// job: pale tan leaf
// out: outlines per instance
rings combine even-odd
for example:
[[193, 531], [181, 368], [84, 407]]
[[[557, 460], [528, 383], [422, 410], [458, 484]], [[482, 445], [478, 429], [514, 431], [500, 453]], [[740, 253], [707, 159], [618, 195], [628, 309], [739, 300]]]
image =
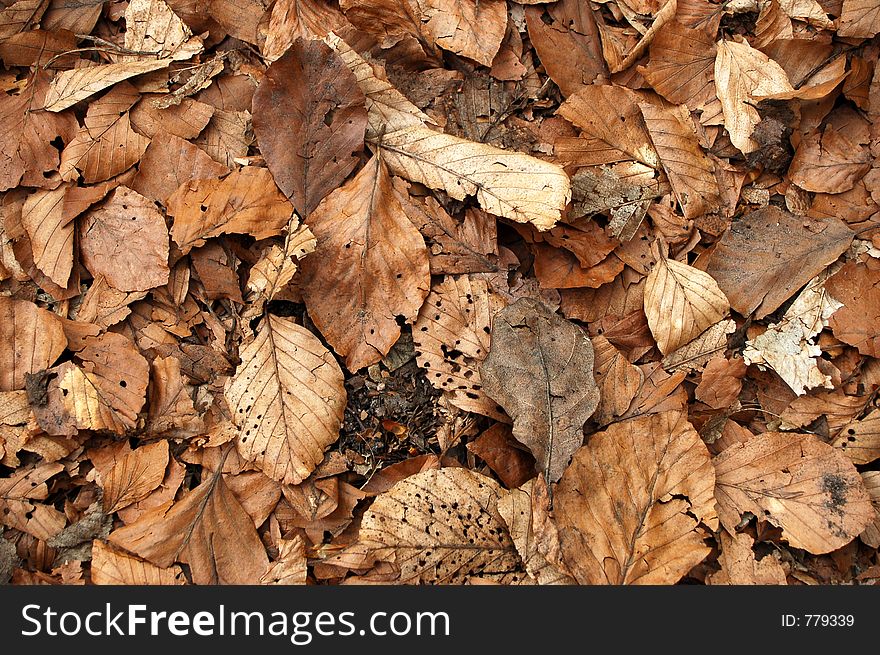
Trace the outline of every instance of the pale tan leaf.
[[513, 432], [517, 440], [529, 447], [546, 479], [550, 483], [559, 480], [571, 456], [583, 443], [583, 425], [596, 409], [599, 399], [599, 390], [593, 377], [594, 354], [590, 339], [582, 328], [556, 314], [541, 302], [527, 298], [522, 298], [495, 314], [491, 331], [492, 345], [488, 356], [479, 367], [485, 393], [501, 405], [513, 420]]
[[11, 391], [24, 389], [27, 375], [49, 368], [67, 347], [67, 342], [61, 321], [57, 316], [27, 301], [14, 299], [7, 297], [0, 297], [0, 391]]
[[747, 533], [736, 533], [732, 535], [725, 530], [720, 533], [721, 554], [717, 557], [721, 570], [707, 578], [708, 583], [714, 585], [786, 585], [787, 581], [785, 573], [774, 551], [764, 556], [761, 560], [757, 560], [753, 551], [754, 540]]
[[870, 497], [874, 512], [874, 516], [872, 521], [860, 536], [860, 539], [867, 545], [873, 548], [880, 548], [880, 472], [876, 471], [866, 471], [861, 474], [863, 483]]
[[434, 287], [426, 299], [413, 326], [413, 341], [419, 366], [425, 369], [428, 381], [436, 388], [442, 390], [450, 403], [464, 410], [503, 420], [507, 417], [483, 390], [479, 367], [490, 351], [490, 334], [493, 316], [503, 305], [503, 300], [490, 289], [486, 281], [475, 276], [445, 276], [442, 282]]
[[736, 331], [736, 323], [731, 319], [726, 319], [715, 324], [705, 331], [697, 338], [665, 356], [662, 360], [662, 367], [671, 372], [675, 372], [679, 370], [686, 370], [693, 371], [702, 369], [713, 356], [724, 351], [727, 347], [729, 334]]
[[346, 367], [352, 372], [383, 359], [402, 331], [395, 317], [400, 316], [409, 321], [414, 318], [429, 290], [430, 274], [427, 251], [423, 238], [402, 207], [400, 197], [394, 193], [383, 155], [372, 158], [350, 182], [329, 194], [307, 220], [317, 240], [315, 252], [301, 262], [301, 290], [311, 318], [335, 351], [345, 357]]
[[89, 212], [79, 224], [79, 237], [83, 263], [93, 275], [104, 275], [109, 284], [120, 291], [145, 291], [166, 284], [169, 278], [168, 258], [169, 254], [168, 233], [164, 218], [151, 201], [125, 186], [116, 188], [100, 207]]
[[880, 457], [880, 409], [871, 412], [863, 418], [852, 422], [843, 428], [838, 435], [832, 442], [832, 446], [841, 449], [854, 464], [863, 465], [872, 462]]
[[245, 346], [240, 353], [241, 363], [225, 388], [225, 396], [239, 430], [237, 441], [238, 451], [245, 460], [254, 462], [267, 476], [288, 484], [298, 484], [309, 475], [323, 458], [325, 449], [338, 439], [346, 398], [342, 373], [334, 358], [314, 335], [291, 320], [268, 315], [253, 341]]
[[149, 139], [137, 133], [131, 128], [128, 110], [137, 102], [140, 96], [134, 87], [125, 82], [116, 86], [100, 99], [90, 103], [85, 119], [85, 125], [63, 151], [59, 171], [64, 180], [75, 181], [81, 172], [85, 183], [92, 184], [109, 179], [127, 170], [139, 161], [149, 143]]
[[845, 454], [811, 435], [788, 433], [767, 432], [756, 436], [743, 443], [733, 444], [713, 459], [717, 480], [715, 493], [719, 517], [726, 529], [734, 532], [743, 512], [749, 512], [781, 528], [785, 539], [793, 546], [817, 554], [828, 553], [844, 545], [860, 534], [869, 524], [873, 517], [873, 508], [858, 472]]
[[94, 585], [186, 585], [186, 579], [180, 566], [174, 565], [167, 568], [161, 568], [149, 563], [116, 550], [101, 540], [95, 540], [92, 545], [91, 574], [91, 580]]
[[595, 420], [602, 426], [612, 422], [614, 418], [625, 414], [639, 390], [643, 381], [643, 373], [625, 358], [621, 352], [602, 335], [595, 335], [591, 339], [595, 354], [595, 364], [594, 375], [600, 391], [599, 404], [594, 415]]
[[604, 431], [592, 435], [587, 445], [578, 450], [556, 489], [554, 507], [564, 562], [579, 584], [675, 584], [711, 551], [703, 542], [707, 529], [714, 530], [717, 524], [713, 494], [715, 475], [707, 448], [697, 433], [680, 412], [666, 412], [613, 424]]
[[730, 308], [727, 300], [712, 277], [706, 273], [688, 265], [663, 257], [657, 263], [647, 278], [644, 300], [645, 313], [652, 333], [661, 352], [667, 355], [688, 343], [724, 317]]
[[110, 514], [144, 498], [160, 485], [165, 475], [169, 457], [168, 443], [164, 440], [138, 448], [123, 456], [102, 480], [104, 513]]
[[74, 224], [72, 217], [66, 215], [65, 208], [66, 185], [61, 185], [55, 189], [35, 191], [25, 200], [21, 216], [22, 225], [28, 234], [33, 254], [34, 265], [53, 282], [62, 288], [67, 286], [73, 268]]
[[201, 38], [194, 36], [190, 29], [172, 10], [164, 0], [130, 0], [125, 11], [126, 28], [124, 45], [127, 49], [144, 54], [148, 53], [158, 58], [169, 58], [176, 61], [183, 61], [189, 59], [204, 50]]
[[506, 523], [510, 535], [528, 573], [538, 584], [549, 585], [574, 584], [574, 580], [565, 570], [560, 559], [559, 536], [555, 525], [549, 516], [549, 496], [543, 479], [532, 479], [519, 488], [512, 490], [497, 502], [498, 511]]
[[753, 96], [764, 96], [793, 90], [785, 71], [777, 63], [758, 50], [745, 43], [723, 40], [718, 42], [714, 73], [717, 94], [722, 106], [725, 126], [734, 145], [745, 154], [752, 152], [758, 148], [758, 144], [751, 135], [761, 119], [752, 99]]
[[746, 364], [765, 364], [773, 368], [797, 395], [803, 395], [808, 389], [820, 386], [831, 387], [830, 377], [819, 370], [816, 359], [823, 353], [816, 343], [816, 337], [828, 323], [830, 317], [842, 305], [828, 294], [824, 286], [831, 272], [825, 271], [811, 280], [790, 306], [779, 322], [770, 324], [765, 332], [747, 341], [743, 354]]
[[59, 112], [96, 93], [131, 77], [168, 67], [173, 59], [148, 59], [99, 65], [58, 72], [50, 83], [49, 89], [46, 94], [44, 108], [51, 112]]
[[682, 104], [668, 109], [648, 103], [638, 103], [661, 163], [667, 174], [685, 218], [692, 219], [713, 211], [720, 205], [720, 196], [712, 162], [701, 148], [692, 124], [688, 108]]
[[261, 239], [280, 234], [293, 214], [293, 207], [277, 188], [270, 172], [265, 168], [245, 167], [223, 178], [196, 179], [184, 182], [167, 200], [168, 214], [175, 218], [170, 234], [183, 253], [188, 253], [192, 248], [204, 245], [206, 239], [228, 233], [245, 233]]
[[423, 471], [398, 482], [390, 490], [378, 495], [364, 515], [356, 546], [367, 552], [372, 559], [392, 563], [398, 572], [393, 581], [402, 584], [459, 584], [474, 576], [489, 577], [501, 582], [515, 580], [521, 562], [496, 504], [505, 492], [491, 479], [463, 468], [445, 468]]
[[838, 35], [846, 37], [853, 37], [870, 38], [880, 32], [880, 7], [875, 0], [843, 0], [842, 9], [838, 29]]
[[381, 150], [383, 161], [392, 173], [435, 189], [441, 189], [459, 201], [474, 195], [484, 211], [519, 222], [530, 222], [540, 229], [548, 229], [554, 225], [571, 196], [569, 178], [560, 166], [514, 151], [509, 151], [435, 131], [425, 126], [424, 115], [389, 84], [377, 76], [374, 70], [342, 41], [332, 35], [327, 40], [351, 69], [367, 99], [368, 119], [367, 139]]
[[790, 18], [803, 21], [822, 29], [830, 29], [834, 27], [834, 23], [829, 19], [825, 10], [821, 4], [815, 0], [778, 0], [780, 7]]
[[145, 513], [135, 522], [115, 530], [109, 537], [109, 542], [113, 545], [135, 554], [162, 568], [169, 568], [176, 562], [188, 563], [194, 584], [256, 584], [268, 568], [269, 559], [251, 520], [225, 482], [219, 471], [205, 478], [200, 485], [174, 504], [167, 503]]
[[307, 578], [307, 560], [305, 550], [305, 543], [302, 537], [295, 534], [292, 539], [281, 539], [278, 544], [278, 558], [270, 564], [268, 569], [260, 580], [260, 584], [271, 585], [305, 585]]

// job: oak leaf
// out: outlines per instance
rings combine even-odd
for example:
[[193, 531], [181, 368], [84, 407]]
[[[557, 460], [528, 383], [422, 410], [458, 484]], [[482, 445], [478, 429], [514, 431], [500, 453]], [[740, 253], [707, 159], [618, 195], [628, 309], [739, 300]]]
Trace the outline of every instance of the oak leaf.
[[709, 259], [706, 270], [716, 281], [730, 302], [731, 307], [745, 317], [755, 312], [755, 318], [760, 319], [773, 312], [796, 292], [848, 249], [854, 234], [843, 222], [836, 218], [805, 219], [771, 205], [752, 212], [733, 222], [729, 230], [723, 235]]
[[110, 284], [120, 292], [146, 291], [167, 283], [169, 276], [168, 258], [169, 254], [168, 231], [163, 217], [151, 201], [125, 186], [115, 189], [101, 206], [89, 212], [79, 224], [79, 239], [83, 262], [93, 275], [103, 275]]
[[713, 494], [715, 476], [708, 450], [697, 433], [680, 412], [666, 412], [610, 425], [605, 431], [592, 435], [587, 445], [578, 450], [556, 488], [554, 511], [559, 532], [563, 561], [579, 584], [674, 584], [711, 552], [704, 543], [705, 531], [701, 525], [713, 530], [718, 527]]
[[828, 553], [844, 545], [860, 534], [873, 519], [873, 508], [858, 472], [843, 453], [812, 435], [789, 433], [767, 432], [756, 436], [743, 443], [733, 444], [713, 459], [717, 479], [715, 494], [718, 504], [718, 516], [727, 530], [734, 531], [743, 512], [749, 512], [781, 528], [784, 537], [793, 547], [802, 548], [814, 554]]
[[358, 163], [367, 121], [364, 94], [357, 85], [353, 74], [338, 55], [323, 42], [298, 39], [284, 55], [270, 65], [262, 82], [253, 97], [254, 131], [262, 153], [279, 188], [288, 196], [300, 215], [307, 217], [327, 194], [341, 184]]
[[243, 233], [262, 239], [279, 234], [288, 223], [293, 213], [293, 208], [290, 203], [278, 190], [270, 172], [265, 168], [245, 167], [222, 178], [193, 179], [183, 183], [167, 200], [167, 211], [174, 219], [170, 236], [185, 254], [193, 248], [204, 245], [206, 239], [229, 233]]
[[201, 484], [175, 503], [167, 503], [145, 513], [135, 522], [115, 530], [109, 537], [109, 544], [135, 554], [163, 569], [169, 568], [176, 562], [189, 564], [194, 584], [251, 584], [262, 576], [268, 567], [268, 557], [250, 518], [228, 487], [220, 471], [207, 476]]
[[430, 277], [427, 251], [422, 237], [405, 212], [400, 197], [394, 193], [383, 155], [373, 157], [353, 179], [330, 194], [308, 218], [308, 225], [317, 240], [315, 252], [303, 260], [301, 286], [303, 297], [312, 320], [337, 353], [345, 357], [346, 366], [351, 372], [375, 363], [385, 356], [401, 334], [396, 317], [413, 320], [429, 291]]
[[355, 547], [364, 550], [373, 560], [392, 562], [397, 572], [394, 581], [401, 584], [452, 584], [465, 582], [473, 576], [488, 577], [502, 582], [514, 580], [520, 567], [520, 559], [496, 504], [505, 492], [491, 479], [463, 468], [446, 468], [423, 471], [398, 482], [390, 490], [378, 495], [364, 515]]
[[600, 393], [593, 377], [594, 351], [588, 336], [579, 326], [557, 315], [539, 301], [522, 298], [495, 314], [491, 332], [492, 346], [488, 356], [479, 368], [486, 394], [500, 404], [513, 419], [515, 437], [529, 448], [548, 482], [558, 481], [571, 456], [583, 442], [582, 426], [597, 408]]
[[55, 362], [68, 345], [60, 319], [49, 311], [38, 307], [31, 302], [4, 297], [0, 297], [0, 391], [12, 391], [25, 389], [26, 376], [48, 368]]
[[646, 318], [660, 350], [663, 354], [671, 353], [694, 339], [725, 316], [730, 307], [724, 294], [711, 276], [703, 271], [677, 261], [661, 257], [647, 278], [644, 300]]
[[298, 484], [311, 473], [324, 456], [324, 450], [338, 438], [346, 399], [342, 372], [333, 357], [315, 336], [289, 319], [268, 315], [257, 332], [255, 339], [244, 347], [240, 353], [241, 363], [226, 386], [225, 395], [238, 431], [237, 450], [245, 460], [254, 462], [267, 476], [287, 484]]

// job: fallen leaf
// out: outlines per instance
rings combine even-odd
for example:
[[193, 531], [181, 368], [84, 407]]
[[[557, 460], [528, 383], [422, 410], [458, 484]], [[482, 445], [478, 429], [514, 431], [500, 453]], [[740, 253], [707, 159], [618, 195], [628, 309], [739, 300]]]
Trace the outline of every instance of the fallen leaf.
[[593, 377], [594, 352], [588, 336], [580, 327], [558, 316], [538, 300], [522, 298], [495, 314], [491, 331], [492, 347], [488, 356], [479, 368], [486, 394], [500, 404], [513, 419], [513, 435], [522, 443], [529, 447], [546, 479], [551, 483], [559, 480], [571, 456], [583, 442], [582, 427], [598, 406], [599, 392]]
[[24, 389], [26, 384], [26, 376], [48, 368], [58, 359], [68, 345], [60, 319], [55, 315], [27, 301], [14, 299], [7, 297], [0, 297], [0, 391], [12, 391]]
[[874, 512], [874, 516], [872, 521], [860, 536], [860, 539], [867, 545], [875, 548], [880, 547], [880, 472], [874, 471], [867, 471], [861, 474], [864, 486], [870, 497]]
[[92, 545], [91, 572], [91, 582], [96, 585], [181, 585], [186, 584], [186, 579], [180, 566], [174, 565], [167, 568], [161, 568], [149, 563], [116, 550], [101, 540], [95, 540]]
[[498, 500], [506, 493], [491, 479], [468, 470], [456, 467], [423, 471], [400, 481], [388, 491], [378, 495], [364, 516], [355, 546], [365, 551], [375, 560], [392, 562], [398, 572], [394, 579], [397, 584], [448, 584], [461, 583], [477, 575], [502, 581], [515, 579], [520, 568], [520, 559], [497, 507]]
[[604, 431], [592, 435], [587, 445], [579, 449], [556, 488], [554, 512], [559, 532], [563, 561], [579, 584], [674, 584], [710, 553], [704, 542], [707, 530], [718, 528], [713, 493], [715, 477], [708, 451], [697, 433], [680, 412], [666, 412], [611, 425]]
[[127, 49], [138, 52], [142, 55], [149, 54], [159, 59], [169, 58], [175, 61], [184, 61], [200, 53], [204, 48], [201, 38], [194, 36], [190, 29], [164, 0], [130, 0], [125, 10], [126, 31], [124, 44]]
[[867, 150], [860, 148], [845, 136], [828, 126], [822, 133], [817, 132], [804, 138], [800, 143], [789, 168], [789, 176], [794, 183], [806, 191], [840, 193], [853, 188], [856, 182], [867, 173], [871, 165], [871, 159]]
[[594, 375], [599, 389], [599, 403], [593, 418], [601, 425], [606, 425], [626, 413], [638, 392], [643, 380], [642, 371], [625, 359], [621, 352], [602, 335], [594, 335], [591, 340], [595, 353]]
[[120, 291], [146, 291], [167, 283], [169, 275], [168, 258], [169, 254], [168, 233], [163, 216], [158, 212], [154, 204], [133, 190], [123, 186], [115, 189], [100, 207], [89, 212], [79, 224], [79, 242], [84, 264], [93, 275], [103, 275], [112, 286]]
[[124, 292], [112, 287], [104, 276], [99, 274], [94, 280], [85, 295], [76, 315], [79, 321], [95, 324], [105, 329], [122, 321], [130, 314], [130, 304], [146, 297], [146, 291], [132, 292]]
[[282, 539], [278, 545], [278, 556], [276, 560], [271, 562], [267, 571], [260, 579], [260, 584], [273, 585], [305, 585], [307, 580], [307, 560], [305, 552], [305, 545], [302, 537], [296, 535], [289, 539]]
[[468, 451], [483, 459], [509, 490], [520, 487], [535, 476], [535, 460], [531, 453], [515, 440], [509, 426], [503, 423], [496, 423], [467, 444]]
[[156, 435], [169, 435], [177, 438], [194, 436], [204, 431], [204, 423], [200, 414], [196, 409], [181, 373], [180, 361], [173, 357], [160, 357], [155, 358], [151, 364], [151, 378], [149, 390], [149, 408], [146, 428], [149, 433]]
[[103, 479], [103, 505], [105, 514], [111, 514], [145, 497], [160, 485], [165, 475], [169, 457], [168, 444], [164, 440], [136, 449], [122, 457]]
[[865, 529], [873, 518], [873, 509], [858, 472], [843, 453], [811, 435], [789, 433], [767, 432], [749, 439], [746, 443], [733, 444], [713, 459], [717, 479], [715, 495], [718, 503], [718, 515], [726, 530], [734, 531], [743, 512], [750, 512], [761, 519], [781, 528], [783, 536], [793, 547], [802, 548], [813, 554], [828, 553], [846, 544]]
[[746, 375], [747, 367], [743, 360], [738, 358], [730, 359], [717, 355], [709, 361], [702, 373], [701, 379], [695, 391], [695, 398], [714, 409], [721, 409], [731, 406], [737, 399], [742, 388], [742, 378]]
[[300, 38], [276, 61], [271, 64], [253, 98], [254, 130], [261, 151], [279, 187], [291, 201], [301, 216], [308, 217], [323, 198], [342, 183], [358, 163], [367, 121], [364, 95], [358, 87], [354, 76], [341, 58], [328, 46], [320, 41], [310, 41]]
[[846, 251], [854, 235], [843, 222], [836, 218], [810, 219], [799, 217], [773, 206], [769, 206], [752, 212], [733, 222], [710, 256], [706, 270], [716, 281], [735, 311], [746, 317], [755, 312], [755, 318], [761, 319], [773, 312], [803, 286]]
[[781, 92], [792, 91], [792, 86], [785, 72], [779, 64], [745, 42], [723, 40], [718, 42], [714, 73], [717, 94], [722, 106], [725, 126], [730, 136], [731, 142], [745, 155], [758, 149], [758, 144], [752, 137], [755, 128], [762, 119], [754, 105], [753, 96], [765, 96]]
[[298, 38], [306, 39], [323, 38], [329, 33], [346, 27], [348, 22], [344, 15], [334, 6], [325, 4], [320, 0], [279, 0], [274, 3], [266, 30], [266, 38], [262, 48], [262, 53], [265, 60], [273, 62], [280, 58]]
[[663, 368], [671, 372], [682, 370], [689, 371], [697, 371], [701, 369], [717, 354], [727, 349], [728, 343], [728, 335], [736, 331], [736, 324], [731, 318], [714, 324], [695, 339], [665, 356], [661, 361]]
[[848, 262], [825, 282], [826, 290], [837, 303], [834, 311], [827, 322], [835, 336], [842, 341], [856, 347], [861, 354], [873, 357], [880, 357], [880, 329], [877, 322], [880, 299], [880, 271], [877, 267], [853, 262]]
[[664, 355], [673, 352], [697, 337], [707, 329], [724, 318], [730, 307], [725, 296], [713, 278], [705, 272], [672, 259], [661, 257], [647, 278], [644, 297], [646, 318], [660, 350]]
[[880, 32], [880, 8], [871, 0], [843, 0], [838, 29], [838, 36], [870, 38]]
[[714, 585], [787, 585], [786, 574], [774, 552], [766, 555], [761, 560], [757, 560], [753, 550], [754, 540], [747, 533], [736, 533], [732, 535], [726, 531], [721, 531], [720, 536], [721, 553], [717, 559], [722, 569], [709, 577], [706, 581]]
[[842, 450], [855, 465], [864, 465], [872, 462], [880, 457], [880, 410], [873, 410], [868, 415], [861, 419], [853, 421], [841, 429], [837, 437], [832, 441], [831, 445]]
[[135, 554], [163, 569], [170, 568], [175, 562], [188, 563], [194, 584], [246, 584], [259, 579], [268, 568], [268, 557], [250, 518], [227, 486], [222, 475], [218, 472], [208, 476], [199, 486], [172, 505], [166, 504], [145, 513], [135, 522], [117, 529], [109, 535], [109, 544]]
[[245, 460], [254, 462], [270, 478], [290, 484], [298, 484], [311, 473], [324, 456], [324, 450], [338, 438], [346, 398], [342, 373], [333, 357], [315, 336], [291, 320], [269, 315], [258, 330], [255, 339], [240, 351], [241, 363], [225, 388], [225, 396], [232, 412], [232, 417], [239, 430], [237, 440], [238, 451]]
[[165, 108], [156, 107], [155, 99], [146, 95], [129, 111], [129, 116], [132, 127], [139, 133], [150, 139], [163, 135], [174, 135], [186, 140], [197, 137], [208, 124], [214, 113], [215, 109], [210, 105], [187, 98], [183, 99], [179, 105], [175, 105]]
[[91, 66], [58, 72], [49, 84], [49, 88], [45, 95], [44, 108], [50, 112], [60, 112], [93, 95], [120, 82], [139, 75], [168, 67], [173, 59], [146, 59]]
[[193, 179], [183, 183], [167, 200], [167, 211], [174, 219], [170, 235], [184, 254], [189, 252], [192, 248], [202, 246], [208, 238], [230, 233], [250, 234], [259, 240], [279, 234], [288, 223], [293, 213], [293, 208], [289, 202], [278, 190], [270, 172], [263, 168], [245, 167], [222, 178]]
[[219, 109], [215, 109], [214, 113], [205, 129], [193, 142], [214, 160], [225, 167], [232, 169], [236, 167], [236, 159], [246, 157], [253, 141], [252, 126], [252, 118], [249, 111], [230, 111]]
[[173, 134], [160, 133], [153, 138], [142, 157], [138, 168], [138, 172], [131, 185], [133, 190], [151, 199], [167, 205], [168, 198], [185, 183], [194, 180], [216, 178], [229, 173], [229, 169], [213, 160], [207, 153], [191, 143]]
[[346, 366], [351, 372], [375, 363], [386, 355], [401, 333], [396, 316], [412, 321], [427, 294], [430, 284], [428, 257], [422, 236], [409, 219], [392, 187], [383, 156], [375, 156], [351, 181], [330, 194], [308, 219], [309, 227], [317, 239], [316, 251], [302, 262], [301, 290], [312, 320], [337, 353], [345, 357]]
[[418, 365], [425, 369], [428, 380], [434, 387], [442, 391], [451, 404], [464, 410], [504, 420], [506, 416], [482, 388], [483, 384], [479, 367], [490, 351], [490, 334], [492, 326], [492, 317], [504, 304], [503, 300], [491, 290], [486, 281], [475, 276], [446, 276], [429, 293], [413, 326], [413, 341]]
[[266, 301], [270, 301], [280, 294], [291, 281], [298, 269], [298, 261], [315, 250], [316, 240], [310, 229], [304, 225], [298, 225], [293, 219], [288, 227], [283, 246], [271, 245], [251, 269], [247, 287], [249, 292]]

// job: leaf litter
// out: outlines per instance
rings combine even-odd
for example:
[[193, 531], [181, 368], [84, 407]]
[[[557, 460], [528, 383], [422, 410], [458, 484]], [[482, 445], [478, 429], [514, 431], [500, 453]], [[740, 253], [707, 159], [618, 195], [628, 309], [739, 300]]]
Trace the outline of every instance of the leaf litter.
[[727, 3], [704, 0], [578, 2], [574, 0], [309, 0], [188, 5], [162, 0], [132, 0], [78, 7], [39, 3], [24, 22], [15, 6], [0, 13], [0, 392], [0, 581], [22, 584], [873, 584], [880, 570], [880, 377], [878, 317], [880, 274], [880, 22], [869, 0]]

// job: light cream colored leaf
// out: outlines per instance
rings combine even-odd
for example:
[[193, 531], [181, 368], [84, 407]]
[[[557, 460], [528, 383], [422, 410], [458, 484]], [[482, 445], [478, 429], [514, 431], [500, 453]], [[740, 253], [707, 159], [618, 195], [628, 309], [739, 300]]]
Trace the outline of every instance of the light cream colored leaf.
[[711, 552], [704, 542], [706, 529], [718, 529], [714, 497], [715, 476], [707, 447], [681, 412], [665, 412], [613, 424], [604, 431], [592, 435], [587, 445], [578, 450], [556, 489], [554, 507], [564, 562], [579, 584], [674, 584]]
[[305, 585], [307, 578], [307, 560], [305, 550], [305, 543], [302, 537], [295, 534], [292, 539], [283, 539], [279, 541], [278, 546], [279, 553], [277, 559], [271, 563], [267, 571], [260, 579], [260, 584], [273, 585]]
[[747, 533], [736, 533], [732, 535], [726, 531], [722, 531], [720, 536], [721, 554], [717, 558], [722, 570], [706, 578], [708, 583], [714, 585], [787, 585], [785, 572], [780, 563], [775, 550], [768, 554], [758, 561], [752, 549], [754, 541]]
[[880, 7], [875, 0], [843, 0], [842, 9], [838, 29], [838, 35], [845, 37], [852, 37], [871, 38], [880, 32]]
[[752, 152], [758, 148], [758, 143], [750, 137], [761, 118], [752, 100], [753, 96], [763, 96], [794, 90], [785, 72], [779, 64], [745, 42], [727, 41], [722, 40], [717, 45], [717, 53], [714, 72], [717, 94], [722, 106], [724, 125], [728, 131], [732, 143], [745, 154]]
[[486, 281], [474, 275], [445, 276], [440, 284], [436, 285], [426, 299], [413, 326], [413, 341], [418, 365], [425, 369], [428, 381], [436, 388], [442, 390], [450, 403], [466, 411], [473, 412], [506, 421], [506, 415], [498, 409], [496, 402], [487, 396], [482, 387], [479, 365], [489, 353], [492, 317], [504, 304], [502, 299], [490, 289]]
[[793, 547], [802, 548], [814, 554], [828, 553], [841, 547], [860, 534], [871, 522], [873, 514], [869, 496], [855, 467], [843, 453], [812, 435], [789, 433], [767, 432], [756, 436], [743, 443], [732, 444], [713, 459], [717, 480], [715, 492], [720, 520], [728, 531], [734, 531], [746, 511], [781, 528], [784, 537]]
[[302, 277], [300, 286], [310, 316], [320, 331], [337, 353], [345, 357], [346, 367], [352, 372], [380, 361], [399, 338], [401, 330], [396, 317], [401, 316], [408, 322], [415, 317], [430, 287], [430, 272], [427, 249], [423, 238], [400, 202], [408, 202], [394, 193], [383, 155], [375, 156], [346, 184], [330, 193], [307, 220], [317, 240], [315, 252], [301, 262]]
[[94, 585], [186, 585], [186, 579], [180, 566], [176, 565], [166, 568], [160, 568], [150, 563], [117, 551], [101, 540], [95, 540], [92, 545], [91, 574], [91, 580]]
[[644, 299], [644, 306], [649, 326], [660, 350], [664, 354], [671, 353], [688, 343], [724, 317], [730, 308], [727, 300], [712, 277], [697, 268], [661, 256], [647, 278]]
[[667, 174], [685, 218], [692, 219], [716, 210], [720, 204], [719, 191], [712, 162], [701, 148], [692, 124], [688, 108], [683, 105], [667, 108], [648, 103], [640, 103], [639, 107], [661, 163]]
[[852, 422], [842, 429], [832, 443], [835, 448], [841, 449], [854, 464], [859, 465], [869, 464], [880, 457], [880, 408], [869, 413], [866, 417]]
[[129, 169], [140, 160], [150, 141], [132, 129], [128, 110], [139, 100], [140, 95], [133, 86], [126, 82], [118, 85], [101, 98], [90, 103], [85, 119], [85, 125], [63, 151], [59, 171], [63, 179], [74, 182], [81, 172], [86, 183], [91, 184], [107, 180]]
[[169, 458], [168, 442], [160, 441], [149, 445], [138, 448], [123, 456], [102, 480], [102, 487], [104, 491], [103, 504], [105, 514], [111, 514], [145, 497], [160, 485], [164, 478]]
[[184, 61], [201, 52], [204, 48], [201, 38], [194, 36], [190, 29], [172, 10], [164, 0], [130, 0], [125, 11], [126, 30], [124, 44], [127, 49], [141, 53], [149, 53], [159, 58], [169, 58], [176, 61]]
[[62, 71], [58, 72], [51, 82], [45, 100], [45, 109], [51, 112], [59, 112], [100, 91], [132, 77], [168, 67], [173, 59], [148, 59], [99, 65]]
[[325, 449], [337, 440], [346, 402], [342, 371], [333, 357], [314, 335], [291, 320], [268, 315], [253, 341], [245, 346], [240, 353], [241, 363], [225, 388], [225, 396], [239, 431], [236, 443], [239, 453], [245, 460], [254, 462], [267, 476], [288, 484], [298, 484], [309, 475], [323, 458]]
[[174, 504], [168, 503], [147, 511], [135, 522], [120, 528], [109, 535], [109, 542], [113, 545], [135, 554], [162, 568], [170, 568], [176, 561], [189, 564], [194, 584], [255, 584], [266, 571], [269, 563], [265, 549], [249, 516], [224, 481], [224, 476], [218, 471], [207, 476], [200, 485]]
[[0, 391], [12, 391], [25, 389], [25, 376], [49, 368], [67, 347], [67, 342], [61, 321], [57, 316], [28, 301], [13, 299], [5, 296], [0, 298]]
[[736, 331], [736, 323], [731, 319], [726, 319], [715, 324], [705, 331], [697, 338], [665, 356], [662, 360], [662, 367], [671, 372], [682, 370], [694, 371], [702, 369], [709, 360], [718, 353], [722, 353], [727, 347], [728, 335]]
[[599, 399], [599, 390], [593, 377], [594, 354], [590, 339], [582, 328], [556, 314], [542, 302], [528, 298], [521, 298], [494, 315], [491, 336], [492, 342], [489, 354], [479, 367], [485, 393], [501, 405], [513, 420], [513, 433], [517, 440], [527, 446], [535, 457], [537, 466], [549, 483], [559, 480], [571, 456], [583, 444], [583, 425], [596, 409]]
[[475, 195], [481, 207], [488, 212], [519, 222], [530, 222], [543, 231], [552, 227], [560, 217], [562, 210], [571, 198], [569, 178], [561, 167], [515, 151], [509, 151], [435, 131], [425, 126], [421, 113], [387, 82], [379, 78], [369, 65], [333, 34], [326, 40], [341, 56], [354, 73], [367, 99], [368, 119], [367, 140], [381, 149], [383, 160], [392, 173], [435, 189], [443, 190], [455, 199], [462, 200]]
[[423, 471], [398, 482], [390, 490], [378, 495], [364, 515], [355, 546], [365, 552], [374, 560], [390, 562], [400, 572], [393, 581], [402, 584], [461, 584], [473, 576], [487, 577], [500, 582], [514, 581], [520, 566], [520, 559], [496, 504], [505, 492], [491, 479], [463, 468], [446, 468]]
[[170, 272], [168, 264], [169, 251], [168, 232], [164, 218], [158, 211], [154, 203], [127, 187], [121, 186], [113, 190], [106, 201], [98, 208], [90, 211], [79, 224], [79, 239], [83, 263], [93, 275], [103, 275], [111, 286], [120, 291], [145, 291], [167, 284]]
[[830, 296], [825, 289], [825, 282], [834, 271], [829, 269], [812, 279], [790, 306], [778, 323], [770, 324], [765, 332], [748, 341], [742, 355], [747, 363], [768, 365], [777, 373], [797, 395], [804, 395], [807, 389], [821, 386], [832, 388], [831, 378], [819, 370], [815, 359], [823, 353], [814, 340], [827, 324], [832, 314], [843, 305]]
[[293, 207], [277, 188], [270, 172], [266, 168], [245, 167], [223, 178], [196, 179], [184, 183], [167, 200], [167, 213], [175, 218], [170, 234], [183, 253], [188, 253], [192, 248], [204, 245], [206, 239], [228, 233], [245, 233], [261, 239], [280, 234], [293, 214]]

